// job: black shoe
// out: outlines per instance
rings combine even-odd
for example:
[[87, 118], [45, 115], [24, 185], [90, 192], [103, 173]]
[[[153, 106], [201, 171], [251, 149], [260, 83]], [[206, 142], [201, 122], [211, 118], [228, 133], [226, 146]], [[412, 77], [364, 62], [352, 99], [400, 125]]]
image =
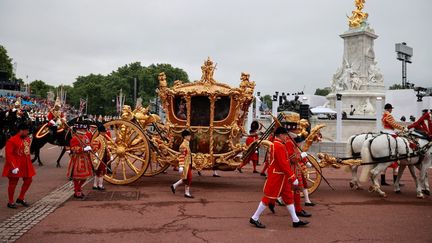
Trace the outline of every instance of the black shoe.
[[306, 202], [305, 201], [305, 206], [309, 206], [312, 207], [316, 205], [315, 203], [311, 202], [310, 203]]
[[388, 185], [390, 184], [386, 183], [386, 179], [384, 174], [382, 174], [381, 177], [381, 184], [380, 182], [381, 186], [390, 186]]
[[254, 170], [253, 173], [260, 173], [258, 171]]
[[299, 212], [296, 212], [296, 215], [299, 217], [310, 217], [313, 215], [309, 213], [304, 210], [303, 210]]
[[96, 187], [99, 189], [97, 190], [104, 191], [106, 190], [105, 187], [101, 186], [103, 187], [98, 187], [100, 186]]
[[241, 168], [237, 168], [237, 169], [239, 173], [243, 173], [242, 169]]
[[267, 175], [264, 173], [260, 173], [260, 175], [265, 177]]
[[96, 186], [97, 187], [93, 186], [92, 189], [94, 190], [98, 190], [100, 189]]
[[173, 194], [175, 194], [176, 190], [172, 184], [171, 186], [171, 190]]
[[214, 174], [213, 173], [213, 177], [222, 177], [220, 175]]
[[201, 176], [202, 175], [200, 171], [198, 171], [198, 176]]
[[18, 199], [17, 198], [16, 203], [20, 204], [25, 207], [29, 207], [30, 205], [24, 200]]
[[79, 195], [75, 194], [74, 193], [74, 198], [80, 199], [84, 199], [84, 195], [82, 194]]
[[250, 217], [250, 222], [249, 220], [250, 224], [256, 225], [255, 226], [255, 227], [259, 228], [263, 228], [267, 227], [258, 220], [255, 220], [251, 218]]
[[194, 196], [186, 194], [183, 196], [186, 198], [192, 198], [190, 199], [194, 198]]
[[301, 221], [301, 220], [298, 222], [293, 222], [293, 227], [295, 228], [304, 226], [310, 223], [307, 221]]
[[275, 213], [275, 204], [269, 204], [268, 206], [270, 210], [274, 215]]
[[17, 209], [17, 205], [14, 203], [10, 204], [12, 203], [8, 203], [7, 206], [9, 208], [13, 209]]

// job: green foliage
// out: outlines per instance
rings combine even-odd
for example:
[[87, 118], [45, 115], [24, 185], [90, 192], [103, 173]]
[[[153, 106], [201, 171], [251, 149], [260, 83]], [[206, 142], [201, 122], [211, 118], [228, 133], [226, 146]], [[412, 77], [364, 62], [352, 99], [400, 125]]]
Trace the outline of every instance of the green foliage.
[[148, 102], [156, 96], [156, 90], [159, 85], [158, 76], [160, 72], [165, 72], [169, 86], [176, 80], [181, 80], [184, 82], [190, 82], [187, 74], [183, 69], [173, 67], [169, 64], [153, 64], [147, 67], [142, 66], [140, 62], [134, 62], [120, 67], [108, 75], [97, 75], [93, 74], [78, 77], [73, 84], [73, 89], [68, 92], [68, 101], [76, 107], [78, 107], [80, 98], [86, 99], [88, 96], [88, 114], [114, 114], [116, 106], [115, 100], [121, 88], [125, 97], [125, 104], [133, 105], [133, 91], [134, 79], [137, 79], [137, 97], [141, 97], [145, 106]]
[[404, 89], [401, 84], [394, 84], [390, 86], [389, 89], [389, 90], [393, 90]]
[[316, 95], [322, 96], [326, 96], [331, 92], [331, 88], [327, 87], [326, 87], [322, 89], [318, 88], [316, 89], [315, 94]]
[[6, 49], [1, 45], [0, 46], [0, 72], [5, 72], [7, 73], [7, 77], [8, 79], [12, 79], [14, 78], [13, 69], [12, 58], [9, 57]]
[[265, 95], [263, 98], [263, 104], [264, 102], [271, 111], [272, 108], [272, 96], [270, 95]]
[[40, 80], [36, 80], [30, 83], [31, 96], [32, 95], [33, 95], [39, 98], [46, 98], [47, 96], [47, 92], [50, 91], [54, 91], [54, 86], [49, 85], [44, 82], [45, 81]]

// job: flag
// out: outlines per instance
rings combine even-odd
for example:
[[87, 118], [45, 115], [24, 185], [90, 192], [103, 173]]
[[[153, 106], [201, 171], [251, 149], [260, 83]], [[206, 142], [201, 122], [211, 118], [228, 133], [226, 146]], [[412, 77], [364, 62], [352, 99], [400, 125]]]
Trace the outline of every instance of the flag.
[[87, 103], [88, 102], [84, 99], [80, 98], [80, 107], [79, 112], [81, 115], [83, 111]]

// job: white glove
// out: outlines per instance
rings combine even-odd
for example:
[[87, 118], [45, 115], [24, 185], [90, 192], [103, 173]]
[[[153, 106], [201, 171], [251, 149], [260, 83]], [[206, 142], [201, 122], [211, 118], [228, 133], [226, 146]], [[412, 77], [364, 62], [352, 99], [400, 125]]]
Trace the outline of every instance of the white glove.
[[303, 152], [302, 151], [301, 156], [302, 159], [307, 157], [309, 155], [305, 152]]
[[53, 125], [57, 125], [56, 124], [54, 120], [50, 120], [49, 123]]
[[112, 156], [110, 156], [110, 161], [113, 161], [114, 159], [114, 157]]
[[297, 186], [299, 183], [297, 178], [293, 183], [294, 186]]
[[12, 170], [12, 174], [16, 174], [14, 175], [18, 174], [19, 170], [19, 168], [16, 168]]
[[313, 165], [309, 162], [307, 162], [306, 165], [308, 168], [312, 168]]
[[179, 172], [180, 174], [183, 173], [184, 168], [183, 167], [179, 167]]
[[95, 155], [98, 159], [99, 157], [98, 153], [95, 153]]
[[87, 152], [92, 150], [91, 146], [86, 145], [88, 146], [84, 147], [84, 151]]
[[408, 132], [410, 130], [406, 127], [404, 127], [403, 132]]

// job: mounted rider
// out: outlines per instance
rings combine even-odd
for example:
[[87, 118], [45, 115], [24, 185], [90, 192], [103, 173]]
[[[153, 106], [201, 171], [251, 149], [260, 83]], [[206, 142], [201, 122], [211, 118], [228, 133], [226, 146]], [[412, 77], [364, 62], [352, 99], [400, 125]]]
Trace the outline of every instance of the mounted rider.
[[404, 131], [408, 131], [406, 130], [408, 129], [403, 126], [398, 124], [391, 113], [394, 107], [391, 104], [387, 103], [384, 107], [385, 111], [381, 119], [383, 128], [383, 133], [387, 133], [392, 135], [396, 135], [396, 134], [395, 130]]
[[50, 110], [47, 116], [48, 121], [48, 125], [50, 129], [50, 132], [52, 135], [56, 133], [58, 129], [58, 128], [62, 128], [66, 122], [66, 120], [64, 114], [61, 110], [61, 102], [59, 97], [58, 96], [55, 102], [54, 107], [54, 108]]
[[[400, 132], [409, 130], [407, 128], [397, 123], [391, 113], [394, 107], [389, 103], [386, 103], [384, 107], [385, 111], [381, 119], [383, 128], [382, 133], [390, 134], [391, 136], [395, 138], [398, 136], [396, 131], [400, 131]], [[393, 181], [396, 181], [398, 170], [399, 165], [398, 165], [397, 161], [393, 162], [389, 167], [393, 169]], [[385, 170], [381, 176], [381, 185], [385, 186], [389, 185], [386, 181], [385, 172]]]

